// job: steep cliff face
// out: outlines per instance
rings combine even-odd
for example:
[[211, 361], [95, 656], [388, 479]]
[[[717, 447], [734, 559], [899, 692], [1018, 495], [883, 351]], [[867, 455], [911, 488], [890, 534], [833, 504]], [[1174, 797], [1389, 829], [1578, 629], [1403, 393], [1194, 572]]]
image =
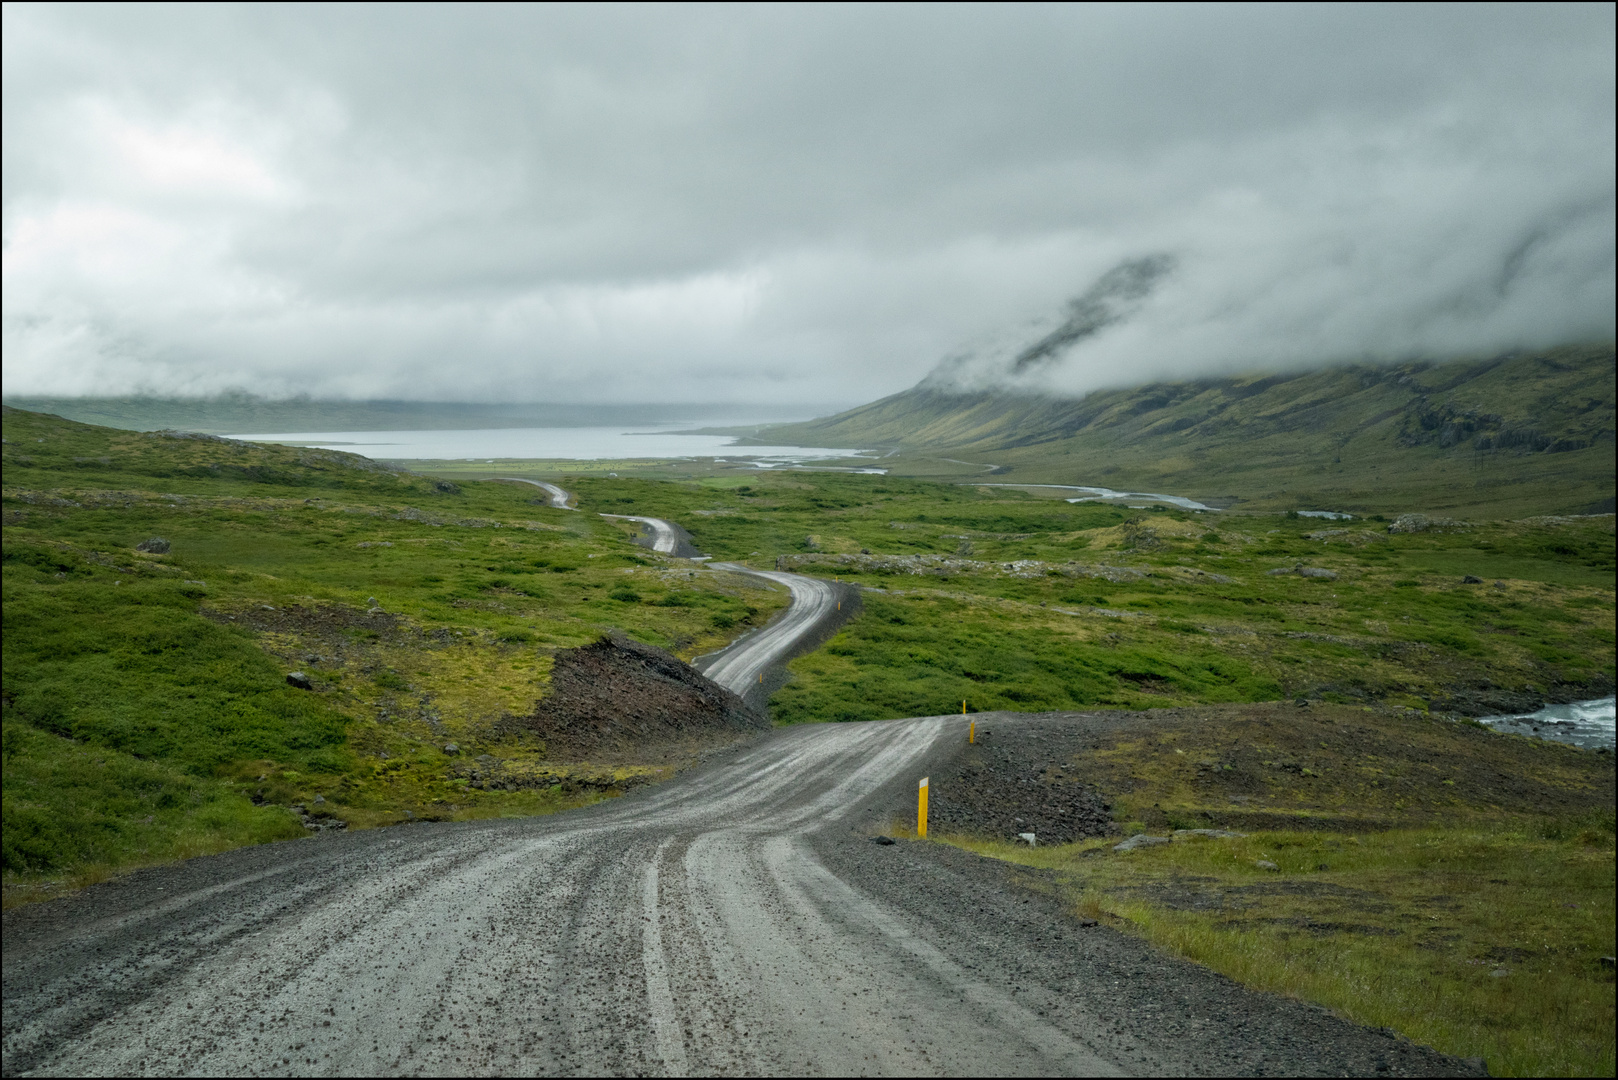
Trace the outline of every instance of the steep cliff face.
[[730, 692], [718, 686], [669, 653], [614, 632], [587, 646], [556, 652], [547, 696], [537, 702], [533, 713], [508, 723], [545, 740], [548, 757], [560, 760], [583, 760], [609, 753], [616, 760], [662, 757], [667, 750], [728, 741], [770, 728], [768, 720]]

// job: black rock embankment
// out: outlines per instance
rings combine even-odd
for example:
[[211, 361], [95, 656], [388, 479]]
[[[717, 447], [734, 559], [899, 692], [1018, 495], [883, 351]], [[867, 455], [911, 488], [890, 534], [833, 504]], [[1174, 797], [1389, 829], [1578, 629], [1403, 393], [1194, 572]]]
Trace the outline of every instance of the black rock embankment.
[[938, 831], [980, 834], [1010, 839], [1029, 832], [1042, 843], [1061, 843], [1117, 833], [1112, 804], [1100, 788], [1080, 777], [1071, 762], [1095, 740], [1091, 724], [1051, 722], [1042, 717], [1006, 717], [988, 713], [978, 718], [978, 743], [960, 749], [947, 769], [937, 770], [930, 783], [930, 827]]
[[625, 761], [654, 755], [661, 748], [728, 741], [769, 730], [769, 721], [736, 695], [714, 683], [671, 654], [613, 631], [591, 645], [556, 652], [549, 692], [528, 716], [511, 718], [504, 725], [508, 731], [529, 733], [544, 740], [549, 759], [581, 760], [605, 757]]

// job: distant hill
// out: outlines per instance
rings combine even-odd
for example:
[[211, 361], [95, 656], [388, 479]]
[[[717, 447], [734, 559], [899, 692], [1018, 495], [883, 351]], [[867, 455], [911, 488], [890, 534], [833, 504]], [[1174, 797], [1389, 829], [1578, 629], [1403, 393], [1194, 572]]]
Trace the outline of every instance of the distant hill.
[[765, 429], [756, 438], [773, 443], [886, 449], [897, 472], [934, 472], [945, 454], [1013, 482], [1083, 484], [1188, 495], [1213, 503], [1271, 509], [1442, 510], [1497, 514], [1612, 511], [1614, 494], [1615, 354], [1611, 344], [1514, 353], [1485, 360], [1339, 367], [1302, 373], [1162, 383], [1096, 392], [1076, 401], [997, 392], [955, 393], [920, 387], [824, 419]]

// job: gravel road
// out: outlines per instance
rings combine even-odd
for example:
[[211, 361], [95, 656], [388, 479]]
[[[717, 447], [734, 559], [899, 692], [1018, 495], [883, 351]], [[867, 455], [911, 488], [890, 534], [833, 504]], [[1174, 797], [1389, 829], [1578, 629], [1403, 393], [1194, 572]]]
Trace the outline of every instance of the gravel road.
[[[1061, 909], [1040, 876], [937, 844], [872, 842], [893, 822], [912, 822], [917, 779], [958, 773], [965, 735], [958, 716], [779, 729], [660, 786], [557, 817], [413, 826], [311, 837], [134, 873], [65, 898], [4, 913], [0, 1071], [7, 1075], [652, 1074], [1469, 1075], [1469, 1064], [1342, 1021], [1315, 1007], [1252, 992], [1103, 927], [1085, 927]], [[794, 602], [776, 622], [709, 659], [708, 676], [739, 690], [834, 621], [840, 587], [798, 575], [747, 570], [788, 585]], [[1023, 720], [994, 715], [997, 741], [1017, 740]]]
[[638, 522], [645, 527], [643, 542], [654, 551], [679, 557], [689, 558], [701, 555], [690, 542], [688, 534], [678, 526], [666, 520], [651, 517], [602, 513], [602, 517]]
[[791, 594], [789, 606], [781, 615], [756, 633], [742, 637], [724, 650], [698, 659], [695, 666], [714, 682], [744, 697], [762, 682], [767, 669], [798, 653], [803, 645], [815, 639], [844, 618], [839, 608], [852, 590], [821, 579], [783, 572], [754, 570], [737, 564], [713, 564], [713, 569], [744, 573], [787, 586]]
[[[1457, 1075], [1466, 1065], [1304, 1005], [1254, 993], [1103, 927], [1083, 927], [1062, 912], [1029, 874], [936, 844], [875, 845], [870, 836], [910, 806], [918, 776], [948, 766], [963, 740], [957, 717], [785, 728], [662, 786], [553, 818], [412, 826], [283, 842], [136, 873], [65, 898], [4, 915], [3, 1069], [6, 1074], [504, 1074], [789, 1073]], [[1015, 737], [1010, 718], [997, 723], [998, 738]]]
[[528, 484], [544, 490], [547, 494], [550, 506], [561, 509], [574, 510], [578, 508], [568, 505], [572, 496], [569, 492], [555, 484], [522, 478], [513, 478], [498, 477], [489, 479], [507, 482], [516, 482]]

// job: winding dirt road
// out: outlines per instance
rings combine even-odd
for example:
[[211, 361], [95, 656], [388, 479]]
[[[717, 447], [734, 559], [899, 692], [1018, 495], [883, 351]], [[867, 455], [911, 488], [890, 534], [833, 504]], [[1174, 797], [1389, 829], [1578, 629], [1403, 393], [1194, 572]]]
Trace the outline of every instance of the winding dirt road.
[[575, 511], [577, 507], [569, 505], [572, 495], [561, 487], [551, 483], [522, 478], [495, 477], [488, 479], [506, 482], [515, 482], [528, 484], [544, 490], [547, 494], [550, 507]]
[[[872, 842], [895, 824], [912, 823], [916, 782], [964, 751], [959, 717], [783, 728], [660, 786], [556, 817], [469, 823], [431, 823], [282, 842], [135, 873], [66, 898], [4, 913], [2, 1060], [5, 1075], [783, 1074], [1144, 1075], [1458, 1075], [1467, 1065], [1308, 1006], [1252, 992], [1106, 928], [1083, 925], [1060, 907], [1044, 879], [943, 845]], [[825, 603], [798, 575], [764, 574], [795, 590], [789, 614], [709, 667], [713, 676], [743, 685], [807, 632], [797, 620]], [[1043, 719], [981, 714], [1001, 739]]]
[[784, 585], [791, 591], [791, 602], [780, 616], [756, 633], [743, 637], [724, 650], [698, 659], [695, 666], [714, 682], [744, 697], [763, 680], [766, 670], [797, 653], [804, 644], [840, 619], [840, 605], [847, 590], [820, 579], [790, 573], [754, 570], [737, 564], [713, 564], [713, 569], [745, 573]]
[[690, 546], [683, 543], [682, 530], [666, 520], [651, 517], [602, 513], [601, 517], [638, 522], [646, 528], [646, 545], [657, 552], [673, 555], [697, 555], [695, 548], [684, 552], [681, 548]]
[[[1041, 892], [1017, 887], [1005, 866], [932, 844], [873, 845], [870, 836], [909, 807], [919, 775], [942, 764], [962, 741], [956, 717], [792, 728], [660, 787], [552, 818], [403, 827], [279, 843], [152, 870], [5, 914], [3, 1071], [8, 1075], [774, 1074], [1159, 1075], [1176, 1074], [1453, 1075], [1462, 1064], [1310, 1007], [1250, 992], [1104, 928], [1084, 928]], [[1017, 720], [1000, 717], [995, 730], [1013, 738]]]

